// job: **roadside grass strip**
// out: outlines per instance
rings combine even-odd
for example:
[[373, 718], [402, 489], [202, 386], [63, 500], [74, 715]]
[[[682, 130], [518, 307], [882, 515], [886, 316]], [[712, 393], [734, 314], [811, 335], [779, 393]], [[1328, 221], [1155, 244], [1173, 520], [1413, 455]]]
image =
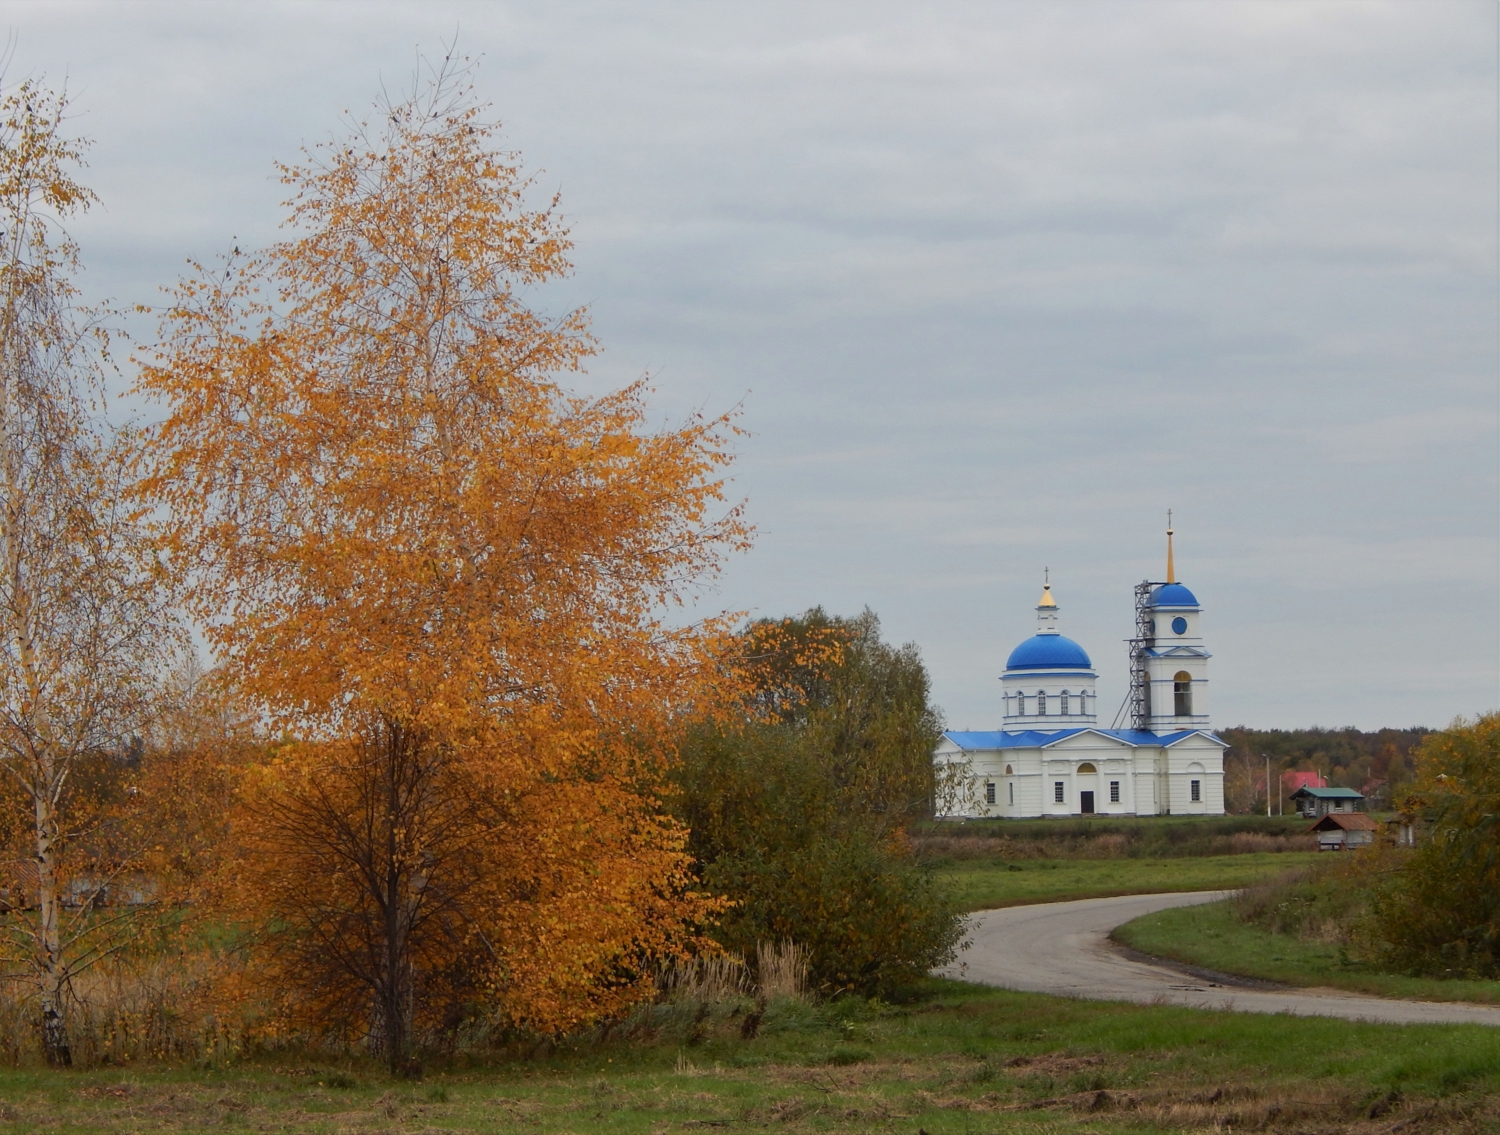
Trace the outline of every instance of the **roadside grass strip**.
[[1308, 941], [1236, 920], [1227, 901], [1161, 911], [1132, 921], [1114, 930], [1113, 939], [1138, 951], [1224, 973], [1257, 978], [1295, 986], [1320, 986], [1387, 997], [1431, 1001], [1455, 1001], [1500, 1004], [1500, 981], [1434, 979], [1373, 972], [1336, 942]]
[[1078, 899], [1152, 893], [1239, 889], [1316, 861], [1318, 852], [1264, 852], [1190, 859], [1042, 859], [1013, 861], [975, 860], [952, 863], [935, 869], [962, 909], [969, 911]]
[[551, 1050], [497, 1054], [493, 1067], [457, 1061], [417, 1082], [391, 1082], [372, 1063], [268, 1055], [215, 1070], [146, 1067], [71, 1073], [18, 1069], [0, 1073], [0, 1130], [99, 1133], [248, 1130], [309, 1132], [497, 1132], [657, 1133], [694, 1131], [893, 1132], [951, 1135], [991, 1132], [1123, 1133], [1249, 1130], [1336, 1132], [1491, 1130], [1500, 1124], [1500, 1030], [1464, 1025], [1392, 1026], [1111, 1003], [1086, 1003], [934, 980], [901, 1005], [846, 999], [815, 1006], [786, 1000], [769, 1006], [757, 1037], [743, 1037], [747, 1005], [709, 1006], [687, 1015], [687, 1034], [664, 1027], [653, 1035], [648, 1013], [628, 1039], [582, 1041]]

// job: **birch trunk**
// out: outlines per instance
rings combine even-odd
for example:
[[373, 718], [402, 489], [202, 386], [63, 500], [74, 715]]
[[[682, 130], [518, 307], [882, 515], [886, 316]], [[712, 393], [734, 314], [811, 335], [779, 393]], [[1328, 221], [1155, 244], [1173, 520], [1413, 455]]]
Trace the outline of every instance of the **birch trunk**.
[[[56, 811], [46, 792], [36, 792], [35, 797], [38, 885], [38, 916], [35, 964], [39, 975], [42, 1039], [45, 1058], [52, 1066], [70, 1066], [72, 1062], [64, 1001], [67, 972], [61, 944], [61, 898], [58, 884], [55, 852], [57, 841]], [[51, 769], [44, 766], [42, 780], [53, 780]]]
[[[28, 466], [24, 428], [27, 346], [18, 313], [17, 272], [10, 271], [0, 323], [3, 340], [3, 371], [0, 375], [0, 463], [3, 527], [0, 531], [6, 576], [5, 630], [18, 668], [25, 699], [19, 717], [33, 752], [28, 770], [14, 769], [33, 807], [37, 885], [33, 962], [39, 983], [43, 1052], [49, 1065], [64, 1066], [72, 1064], [63, 997], [67, 978], [61, 946], [61, 906], [57, 875], [58, 823], [56, 813], [57, 755], [47, 712], [47, 694], [40, 677], [34, 632], [35, 605], [28, 576], [28, 538], [34, 517], [28, 516]], [[15, 233], [8, 253], [14, 262], [23, 252]]]

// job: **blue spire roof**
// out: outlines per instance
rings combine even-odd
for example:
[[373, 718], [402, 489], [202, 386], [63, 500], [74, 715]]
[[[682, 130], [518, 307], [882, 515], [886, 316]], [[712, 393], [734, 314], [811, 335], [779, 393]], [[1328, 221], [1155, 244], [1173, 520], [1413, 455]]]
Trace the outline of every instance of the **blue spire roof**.
[[1166, 583], [1153, 590], [1148, 601], [1148, 607], [1186, 607], [1197, 608], [1199, 604], [1192, 592], [1181, 583]]
[[1022, 669], [1091, 669], [1091, 661], [1083, 648], [1073, 640], [1058, 634], [1039, 634], [1024, 641], [1013, 650], [1007, 662], [1007, 670]]

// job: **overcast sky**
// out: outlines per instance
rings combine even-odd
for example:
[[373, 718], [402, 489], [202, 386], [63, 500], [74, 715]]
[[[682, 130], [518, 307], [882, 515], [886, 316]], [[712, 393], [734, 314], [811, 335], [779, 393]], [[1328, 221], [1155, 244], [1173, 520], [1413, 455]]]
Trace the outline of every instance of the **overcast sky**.
[[586, 302], [606, 350], [583, 384], [592, 390], [654, 373], [661, 417], [744, 405], [736, 483], [760, 535], [707, 602], [760, 614], [874, 608], [892, 639], [919, 644], [951, 727], [998, 727], [998, 675], [1012, 646], [1032, 633], [1043, 568], [1050, 565], [1064, 630], [1092, 653], [1107, 719], [1124, 694], [1133, 583], [1163, 573], [1165, 510], [1176, 510], [1179, 574], [1204, 603], [1215, 724], [1431, 726], [1500, 705], [1500, 550], [1496, 4], [1483, 1], [851, 3], [60, 3], [0, 3], [15, 44], [9, 75], [66, 79], [94, 148], [89, 176], [105, 207], [80, 224], [91, 295], [149, 303], [185, 260], [273, 239], [282, 211], [270, 164], [340, 129], [340, 114], [409, 84], [419, 49], [439, 57], [448, 38], [481, 59], [477, 83], [544, 192], [559, 191], [577, 244], [575, 277], [536, 296], [551, 311]]

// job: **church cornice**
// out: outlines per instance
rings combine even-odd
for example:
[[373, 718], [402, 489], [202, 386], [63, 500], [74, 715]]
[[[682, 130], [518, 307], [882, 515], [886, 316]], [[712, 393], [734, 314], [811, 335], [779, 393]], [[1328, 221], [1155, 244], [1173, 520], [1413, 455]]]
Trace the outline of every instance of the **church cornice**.
[[1090, 670], [1055, 670], [1043, 669], [1023, 670], [1017, 669], [1004, 671], [1001, 676], [1001, 680], [1018, 679], [1025, 679], [1029, 681], [1048, 678], [1097, 678], [1097, 673]]

